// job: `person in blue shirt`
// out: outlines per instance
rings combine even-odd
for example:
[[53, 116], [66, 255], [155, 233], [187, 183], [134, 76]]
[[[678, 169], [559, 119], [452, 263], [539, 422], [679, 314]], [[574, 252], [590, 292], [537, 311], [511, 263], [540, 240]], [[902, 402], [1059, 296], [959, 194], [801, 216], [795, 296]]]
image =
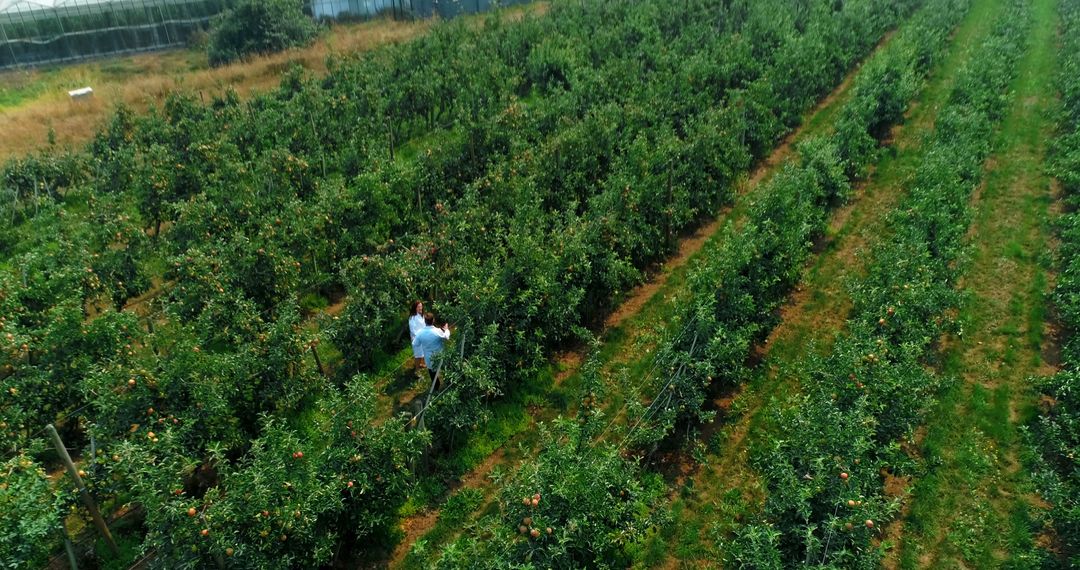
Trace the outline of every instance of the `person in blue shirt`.
[[[408, 322], [410, 337], [410, 343], [414, 342], [417, 336], [426, 326], [423, 310], [423, 303], [418, 300], [412, 304], [411, 313]], [[422, 353], [416, 345], [413, 344], [414, 368], [418, 369], [423, 367], [424, 363]]]
[[424, 314], [426, 326], [416, 334], [412, 344], [414, 355], [418, 354], [422, 361], [422, 365], [429, 367], [433, 366], [434, 360], [443, 349], [446, 342], [450, 337], [449, 324], [443, 323], [441, 327], [436, 327], [434, 315], [429, 312]]

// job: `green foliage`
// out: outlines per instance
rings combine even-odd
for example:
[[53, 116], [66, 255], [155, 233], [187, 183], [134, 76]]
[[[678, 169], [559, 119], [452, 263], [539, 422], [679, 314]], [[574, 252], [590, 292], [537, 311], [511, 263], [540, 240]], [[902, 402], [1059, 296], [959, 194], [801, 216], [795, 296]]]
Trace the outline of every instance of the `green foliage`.
[[[267, 416], [260, 426], [261, 435], [237, 461], [227, 456], [225, 448], [211, 443], [207, 460], [183, 459], [184, 423], [163, 426], [140, 441], [119, 444], [107, 469], [141, 497], [147, 512], [147, 525], [151, 530], [145, 545], [156, 549], [158, 563], [168, 567], [195, 568], [212, 563], [215, 557], [230, 556], [238, 568], [287, 568], [328, 563], [336, 545], [346, 537], [364, 537], [389, 527], [411, 487], [411, 464], [426, 441], [423, 433], [406, 431], [398, 420], [373, 426], [374, 394], [369, 383], [359, 376], [350, 383], [347, 391], [320, 399], [318, 416], [312, 429], [317, 438], [299, 431], [280, 420]], [[150, 489], [169, 489], [168, 494], [142, 494]]]
[[[969, 221], [968, 198], [979, 180], [994, 122], [1000, 117], [1029, 19], [1026, 3], [1016, 1], [996, 25], [992, 35], [960, 75], [905, 203], [888, 221], [893, 231], [873, 253], [869, 276], [852, 287], [854, 306], [846, 335], [828, 357], [813, 356], [805, 363], [802, 400], [772, 421], [789, 435], [752, 451], [751, 462], [764, 479], [768, 493], [764, 511], [732, 535], [720, 534], [723, 555], [734, 565], [780, 567], [800, 564], [874, 568], [881, 554], [874, 542], [882, 525], [899, 511], [896, 499], [883, 496], [884, 479], [906, 465], [896, 443], [918, 424], [940, 381], [924, 369], [932, 341], [953, 327], [947, 316], [960, 302], [954, 286], [963, 262], [962, 238]], [[747, 221], [737, 232], [729, 228], [720, 245], [689, 278], [692, 293], [657, 353], [657, 378], [629, 408], [633, 422], [628, 439], [645, 449], [672, 434], [677, 427], [711, 419], [702, 407], [710, 384], [735, 384], [748, 378], [746, 353], [775, 323], [777, 308], [797, 280], [813, 239], [824, 231], [825, 211], [845, 198], [851, 180], [872, 160], [877, 141], [898, 121], [967, 4], [928, 4], [879, 57], [864, 66], [832, 137], [808, 141], [800, 149], [800, 162], [789, 165], [753, 197]]]
[[223, 12], [212, 24], [207, 48], [211, 66], [218, 66], [255, 54], [267, 54], [309, 43], [314, 37], [317, 30], [316, 23], [303, 13], [303, 3], [299, 0], [240, 0], [236, 5]]
[[58, 539], [62, 528], [62, 499], [53, 491], [43, 468], [26, 455], [17, 455], [0, 464], [0, 510], [6, 514], [0, 518], [0, 567], [10, 569], [36, 567], [43, 567]]
[[480, 521], [480, 528], [445, 548], [436, 566], [443, 568], [571, 567], [620, 568], [630, 564], [629, 553], [637, 548], [663, 520], [663, 510], [656, 508], [664, 493], [664, 485], [658, 476], [642, 472], [635, 461], [625, 459], [610, 445], [594, 443], [589, 432], [572, 420], [557, 420], [553, 426], [541, 426], [542, 447], [536, 458], [525, 463], [502, 490], [500, 514]]
[[[237, 565], [330, 564], [328, 548], [380, 533], [392, 522], [409, 488], [406, 472], [414, 452], [432, 438], [436, 466], [461, 465], [438, 457], [486, 419], [496, 418], [461, 454], [490, 451], [502, 438], [482, 434], [519, 429], [522, 395], [553, 350], [580, 339], [651, 266], [672, 252], [679, 236], [732, 201], [734, 183], [916, 3], [912, 0], [782, 1], [597, 2], [554, 2], [548, 14], [508, 23], [495, 14], [479, 27], [450, 22], [409, 43], [333, 60], [322, 78], [290, 70], [278, 88], [243, 101], [233, 92], [204, 102], [195, 94], [177, 94], [143, 116], [121, 107], [82, 154], [37, 157], [11, 163], [2, 194], [10, 197], [11, 231], [0, 232], [0, 408], [3, 446], [27, 447], [42, 422], [63, 419], [75, 448], [94, 442], [108, 452], [88, 469], [103, 497], [142, 505], [148, 514], [143, 552], [157, 551], [163, 566], [202, 566], [232, 547]], [[749, 250], [726, 252], [738, 268], [703, 274], [700, 285], [737, 323], [732, 346], [713, 343], [714, 361], [744, 365], [747, 343], [767, 328], [774, 308], [825, 217], [821, 208], [848, 193], [844, 146], [820, 139], [802, 149], [803, 162], [778, 178], [776, 193], [756, 205]], [[372, 398], [376, 379], [352, 380], [357, 372], [371, 373], [401, 348], [404, 306], [419, 297], [455, 327], [425, 420], [432, 433], [405, 431], [397, 419], [360, 415], [348, 429], [332, 422], [329, 401]], [[251, 494], [282, 512], [302, 512], [284, 544], [267, 544], [244, 509], [244, 488], [265, 480], [280, 486], [292, 476], [303, 497], [275, 488]], [[627, 541], [570, 534], [573, 550], [554, 545], [548, 556], [588, 564], [581, 553], [593, 541], [620, 560], [638, 557], [644, 530], [634, 527]], [[676, 403], [658, 415], [663, 421], [697, 418], [705, 366], [695, 366]], [[341, 314], [307, 320], [302, 298], [343, 290], [348, 294]], [[330, 342], [343, 355], [333, 377], [324, 377], [312, 353]], [[340, 484], [381, 472], [385, 482], [349, 499]], [[581, 441], [601, 431], [593, 409], [582, 413]], [[281, 454], [303, 441], [305, 463], [294, 464]], [[717, 295], [710, 274], [739, 278]], [[510, 393], [515, 411], [503, 418], [492, 412]], [[610, 476], [638, 472], [608, 459]], [[373, 464], [348, 462], [357, 447]], [[588, 402], [604, 397], [600, 383], [593, 382]], [[368, 439], [361, 443], [341, 439], [354, 431]], [[205, 514], [187, 520], [185, 504]]]
[[475, 488], [464, 488], [452, 495], [445, 503], [440, 513], [440, 521], [445, 522], [450, 525], [459, 525], [465, 521], [471, 514], [481, 506], [483, 499], [483, 492]]
[[1066, 549], [1063, 553], [1071, 565], [1080, 560], [1080, 504], [1077, 491], [1080, 486], [1076, 473], [1080, 464], [1080, 378], [1070, 362], [1070, 369], [1059, 373], [1043, 382], [1040, 388], [1051, 399], [1043, 409], [1042, 414], [1028, 427], [1029, 438], [1039, 455], [1035, 458], [1036, 478], [1041, 495], [1053, 506], [1049, 517], [1059, 538]]
[[[10, 193], [12, 199], [16, 202], [41, 199], [58, 200], [64, 190], [83, 182], [86, 176], [84, 157], [78, 154], [63, 152], [41, 152], [40, 154], [17, 158], [7, 163], [0, 171], [0, 186]], [[5, 208], [18, 207], [12, 204], [4, 204]]]
[[[967, 4], [959, 1], [950, 5], [934, 4], [920, 11], [889, 46], [865, 65], [856, 78], [852, 96], [844, 106], [833, 135], [804, 141], [799, 147], [799, 161], [788, 165], [753, 195], [747, 222], [740, 228], [725, 228], [719, 247], [690, 275], [691, 298], [684, 304], [656, 355], [657, 380], [646, 387], [644, 397], [631, 401], [631, 416], [645, 418], [629, 434], [637, 446], [649, 447], [673, 433], [676, 426], [711, 420], [712, 412], [705, 411], [706, 391], [715, 385], [728, 386], [746, 381], [750, 371], [746, 356], [753, 345], [761, 341], [776, 322], [778, 308], [799, 278], [813, 241], [824, 232], [826, 211], [843, 202], [850, 192], [851, 178], [861, 172], [873, 157], [879, 138], [902, 117], [907, 103], [929, 69], [922, 61], [943, 48], [948, 31], [961, 17]], [[944, 306], [938, 299], [914, 318], [929, 318]], [[898, 84], [883, 84], [883, 78], [895, 77]], [[925, 46], [928, 37], [936, 41], [932, 49]], [[937, 215], [929, 207], [923, 215]], [[881, 290], [877, 283], [867, 290]]]
[[781, 532], [768, 523], [751, 523], [742, 528], [734, 540], [725, 545], [725, 562], [735, 567], [768, 570], [778, 570], [784, 567], [780, 554], [780, 547], [779, 540], [781, 536]]
[[[878, 566], [881, 552], [874, 542], [883, 524], [898, 512], [898, 499], [884, 495], [885, 478], [898, 475], [907, 465], [898, 445], [920, 422], [941, 381], [924, 367], [936, 338], [954, 327], [948, 317], [961, 303], [955, 285], [963, 266], [963, 239], [970, 220], [969, 198], [982, 176], [982, 163], [989, 154], [988, 136], [1008, 99], [1002, 97], [1011, 82], [1030, 21], [1029, 4], [1019, 0], [1010, 4], [969, 64], [961, 72], [907, 196], [889, 220], [892, 233], [872, 250], [868, 275], [852, 286], [853, 307], [847, 323], [848, 334], [838, 340], [829, 357], [811, 355], [805, 365], [802, 400], [773, 420], [788, 434], [752, 451], [753, 465], [764, 476], [769, 494], [759, 524], [739, 528], [724, 552], [745, 567], [754, 567], [767, 555], [770, 564], [869, 568]], [[752, 549], [775, 549], [779, 556]]]
[[1026, 428], [1028, 442], [1035, 453], [1031, 459], [1040, 495], [1052, 505], [1048, 517], [1062, 549], [1059, 560], [1062, 566], [1080, 566], [1080, 413], [1080, 377], [1077, 373], [1080, 357], [1080, 280], [1077, 254], [1080, 249], [1080, 217], [1075, 210], [1080, 190], [1080, 80], [1076, 74], [1080, 63], [1080, 2], [1064, 1], [1060, 7], [1062, 24], [1060, 36], [1058, 85], [1061, 95], [1062, 106], [1058, 119], [1059, 133], [1053, 144], [1049, 170], [1061, 183], [1065, 200], [1072, 208], [1059, 218], [1057, 232], [1060, 240], [1057, 281], [1053, 296], [1053, 302], [1063, 329], [1062, 371], [1040, 383], [1039, 389], [1044, 396], [1039, 415]]

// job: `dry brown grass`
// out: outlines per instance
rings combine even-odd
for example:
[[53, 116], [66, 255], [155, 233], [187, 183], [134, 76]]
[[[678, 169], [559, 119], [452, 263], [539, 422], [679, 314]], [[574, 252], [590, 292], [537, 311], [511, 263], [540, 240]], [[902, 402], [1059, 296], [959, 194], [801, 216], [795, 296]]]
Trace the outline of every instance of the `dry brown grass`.
[[[180, 89], [212, 96], [232, 87], [242, 98], [278, 85], [282, 72], [297, 64], [314, 73], [325, 73], [327, 58], [333, 54], [346, 54], [367, 51], [385, 45], [407, 41], [428, 31], [438, 20], [399, 21], [380, 19], [367, 22], [334, 26], [312, 45], [217, 68], [210, 68], [205, 53], [194, 49], [146, 54], [87, 62], [55, 70], [12, 71], [0, 74], [0, 88], [17, 89], [37, 84], [42, 85], [42, 93], [7, 109], [0, 108], [0, 161], [46, 146], [50, 126], [55, 130], [57, 143], [63, 146], [76, 146], [89, 140], [119, 102], [139, 111], [160, 104], [170, 92]], [[509, 9], [506, 16], [516, 19], [527, 13], [544, 13], [548, 5], [540, 2]], [[70, 101], [66, 91], [88, 85], [95, 89], [94, 98], [84, 101]], [[472, 23], [480, 22], [480, 16], [469, 16]]]

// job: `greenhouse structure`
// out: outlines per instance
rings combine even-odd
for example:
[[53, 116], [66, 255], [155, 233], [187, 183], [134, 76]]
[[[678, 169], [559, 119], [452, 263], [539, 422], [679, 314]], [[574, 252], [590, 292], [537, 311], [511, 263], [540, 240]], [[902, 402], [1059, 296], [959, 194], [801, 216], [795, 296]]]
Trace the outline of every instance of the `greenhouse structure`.
[[207, 28], [212, 17], [224, 10], [231, 0], [0, 0], [0, 69], [14, 67], [71, 61], [105, 55], [129, 53], [159, 49], [184, 44], [193, 31]]
[[[195, 31], [208, 29], [212, 19], [236, 0], [0, 0], [0, 69], [68, 62], [101, 56], [141, 52], [183, 45]], [[522, 0], [305, 0], [305, 11], [315, 19], [365, 19], [383, 15], [427, 18], [435, 15], [445, 18], [488, 10], [496, 4], [519, 4]]]
[[498, 5], [504, 6], [523, 3], [529, 0], [310, 0], [307, 4], [311, 15], [317, 19], [361, 19], [387, 14], [397, 17], [401, 15], [423, 18], [436, 16], [444, 18], [451, 18], [455, 16], [486, 11]]

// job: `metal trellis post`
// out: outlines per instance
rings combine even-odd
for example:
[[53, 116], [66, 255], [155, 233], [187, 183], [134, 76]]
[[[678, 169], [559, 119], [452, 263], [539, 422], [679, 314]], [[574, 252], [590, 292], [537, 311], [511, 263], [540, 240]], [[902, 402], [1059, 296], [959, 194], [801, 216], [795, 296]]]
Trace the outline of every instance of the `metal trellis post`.
[[171, 35], [168, 28], [168, 20], [165, 14], [164, 15], [163, 5], [158, 5], [158, 12], [162, 19], [162, 29], [164, 30], [168, 44], [168, 45], [172, 45]]
[[70, 566], [72, 570], [79, 570], [77, 559], [74, 548], [66, 529], [62, 529], [61, 533], [67, 558]]
[[54, 10], [53, 15], [56, 20], [61, 33], [61, 42], [65, 47], [66, 54], [64, 55], [64, 59], [76, 57], [74, 51], [72, 48], [61, 19], [60, 18], [59, 10]]
[[0, 23], [0, 35], [2, 35], [5, 43], [9, 49], [12, 57], [12, 66], [17, 68], [18, 64], [18, 59], [14, 51], [13, 47], [4, 27], [2, 23]]

